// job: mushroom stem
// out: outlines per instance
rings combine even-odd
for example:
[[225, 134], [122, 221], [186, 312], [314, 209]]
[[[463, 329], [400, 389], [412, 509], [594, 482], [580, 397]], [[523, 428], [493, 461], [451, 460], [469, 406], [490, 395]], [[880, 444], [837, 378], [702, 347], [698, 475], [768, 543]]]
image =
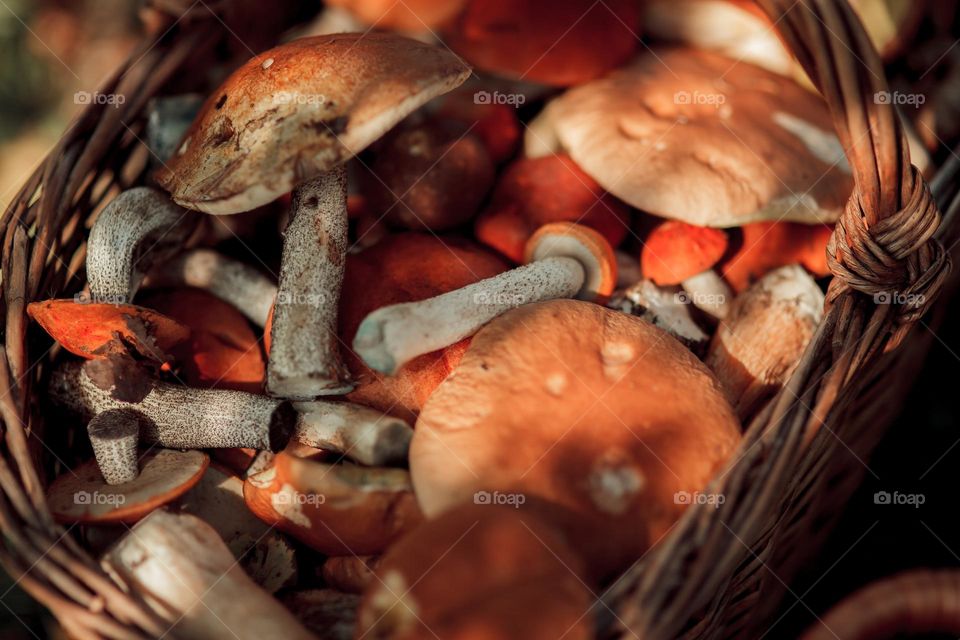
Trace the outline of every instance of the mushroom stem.
[[105, 570], [122, 586], [140, 595], [156, 612], [173, 626], [174, 635], [202, 640], [231, 637], [241, 640], [311, 640], [312, 636], [291, 613], [249, 578], [214, 529], [195, 516], [157, 510], [140, 522], [105, 555], [102, 562]]
[[360, 323], [352, 347], [370, 368], [391, 375], [406, 362], [416, 357], [445, 347], [473, 334], [489, 321], [517, 306], [558, 298], [570, 298], [577, 295], [584, 283], [586, 276], [584, 268], [578, 260], [568, 257], [556, 256], [542, 259], [453, 291], [420, 301], [387, 306], [372, 312]]
[[729, 308], [734, 296], [731, 288], [714, 269], [709, 269], [682, 281], [681, 285], [688, 295], [692, 304], [714, 318], [721, 320], [727, 316]]
[[286, 230], [277, 298], [272, 325], [270, 357], [267, 372], [267, 392], [278, 397], [306, 400], [323, 395], [341, 395], [354, 389], [347, 370], [341, 361], [337, 331], [337, 312], [344, 271], [348, 229], [346, 172], [342, 165], [296, 188], [293, 195], [292, 218]]
[[78, 362], [69, 362], [56, 369], [51, 377], [49, 392], [51, 401], [88, 418], [111, 409], [134, 409], [147, 418], [141, 426], [140, 437], [143, 442], [176, 449], [218, 448], [241, 447], [278, 451], [285, 446], [295, 427], [296, 413], [289, 402], [237, 391], [196, 389], [160, 382], [138, 403], [128, 403], [115, 399], [108, 390], [101, 389], [91, 380]]
[[702, 355], [710, 338], [694, 320], [689, 309], [682, 301], [682, 297], [677, 287], [660, 287], [649, 280], [641, 280], [629, 288], [609, 304], [610, 307], [644, 319], [671, 334], [696, 354]]
[[277, 286], [258, 270], [242, 262], [229, 258], [209, 249], [193, 249], [159, 265], [151, 271], [144, 282], [144, 286], [157, 287], [174, 287], [187, 286], [205, 290], [233, 306], [257, 326], [264, 327], [277, 294]]
[[359, 463], [372, 466], [380, 466], [406, 460], [413, 431], [409, 424], [402, 420], [361, 405], [345, 402], [333, 402], [315, 401], [294, 404], [299, 414], [295, 437], [298, 442], [309, 446], [339, 453]]
[[86, 262], [86, 267], [91, 293], [95, 301], [126, 303], [130, 301], [138, 288], [143, 275], [152, 263], [160, 261], [181, 247], [195, 227], [200, 218], [197, 214], [177, 206], [162, 192], [149, 187], [137, 187], [123, 192], [108, 204], [96, 220], [89, 235]]
[[138, 465], [137, 450], [140, 425], [140, 418], [136, 412], [128, 409], [108, 410], [95, 416], [87, 425], [87, 430], [98, 466], [107, 484], [114, 485], [122, 484], [134, 480], [138, 474]]

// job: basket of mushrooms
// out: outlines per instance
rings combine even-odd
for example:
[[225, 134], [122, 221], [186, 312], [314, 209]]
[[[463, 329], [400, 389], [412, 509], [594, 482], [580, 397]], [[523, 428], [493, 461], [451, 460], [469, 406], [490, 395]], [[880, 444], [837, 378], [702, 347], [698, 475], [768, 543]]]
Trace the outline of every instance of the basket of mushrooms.
[[[0, 358], [0, 521], [2, 566], [76, 638], [236, 638], [529, 639], [757, 637], [773, 617], [793, 575], [814, 554], [853, 490], [929, 343], [913, 325], [942, 320], [936, 300], [956, 285], [949, 277], [958, 163], [937, 166], [890, 96], [884, 63], [910, 45], [927, 4], [861, 0], [575, 0], [219, 1], [148, 0], [142, 8], [145, 41], [99, 91], [126, 100], [88, 104], [1, 218], [4, 357]], [[946, 593], [930, 582], [910, 606], [934, 610]]]

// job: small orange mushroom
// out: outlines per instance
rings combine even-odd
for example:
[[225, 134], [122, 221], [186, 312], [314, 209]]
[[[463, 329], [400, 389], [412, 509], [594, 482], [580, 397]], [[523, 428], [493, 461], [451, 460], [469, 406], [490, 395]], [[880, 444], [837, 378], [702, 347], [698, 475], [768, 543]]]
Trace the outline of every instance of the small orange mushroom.
[[[68, 299], [52, 299], [44, 301], [30, 303], [27, 308], [28, 315], [44, 328], [49, 335], [69, 352], [87, 359], [93, 359], [104, 356], [109, 345], [118, 338], [122, 341], [140, 344], [149, 349], [150, 345], [144, 345], [143, 340], [151, 337], [160, 351], [167, 352], [190, 338], [190, 329], [179, 322], [156, 311], [143, 307], [129, 304], [89, 303]], [[150, 355], [155, 355], [159, 359], [163, 354], [155, 353]]]
[[522, 262], [525, 244], [536, 229], [545, 224], [553, 222], [576, 222], [600, 232], [614, 248], [624, 239], [629, 227], [629, 212], [626, 206], [604, 190], [566, 155], [551, 155], [537, 158], [521, 158], [510, 165], [502, 175], [494, 191], [491, 204], [476, 220], [475, 233], [479, 240], [499, 251], [515, 262]]
[[722, 274], [735, 291], [741, 292], [769, 272], [779, 267], [794, 264], [800, 264], [817, 277], [824, 277], [830, 273], [826, 260], [826, 248], [832, 233], [832, 227], [825, 225], [808, 225], [791, 222], [760, 222], [742, 226], [742, 245], [720, 265]]
[[453, 49], [479, 68], [513, 78], [558, 86], [572, 86], [595, 78], [625, 62], [635, 50], [639, 42], [638, 35], [640, 4], [631, 0], [609, 0], [591, 5], [578, 0], [469, 0], [465, 9], [444, 32], [445, 39]]

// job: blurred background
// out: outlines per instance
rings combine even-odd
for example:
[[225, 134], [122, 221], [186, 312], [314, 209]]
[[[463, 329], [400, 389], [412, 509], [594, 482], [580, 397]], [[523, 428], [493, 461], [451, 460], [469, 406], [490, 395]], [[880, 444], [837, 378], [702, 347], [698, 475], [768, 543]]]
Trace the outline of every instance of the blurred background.
[[[820, 559], [791, 585], [780, 619], [767, 634], [770, 638], [794, 637], [842, 596], [875, 579], [912, 567], [960, 566], [960, 521], [955, 517], [956, 499], [953, 495], [960, 458], [956, 380], [960, 379], [960, 324], [955, 320], [938, 329], [926, 366], [898, 421], [868, 465], [865, 484], [849, 504], [843, 520]], [[81, 104], [74, 98], [77, 91], [91, 91], [122, 63], [141, 35], [137, 0], [0, 0], [0, 206], [4, 207], [55, 142]], [[64, 637], [47, 613], [16, 586], [16, 578], [0, 573], [0, 639]], [[875, 504], [874, 495], [879, 491], [895, 491], [923, 494], [925, 502], [921, 506]], [[960, 301], [955, 301], [948, 317], [960, 319]], [[933, 155], [939, 162], [951, 152], [943, 147]]]

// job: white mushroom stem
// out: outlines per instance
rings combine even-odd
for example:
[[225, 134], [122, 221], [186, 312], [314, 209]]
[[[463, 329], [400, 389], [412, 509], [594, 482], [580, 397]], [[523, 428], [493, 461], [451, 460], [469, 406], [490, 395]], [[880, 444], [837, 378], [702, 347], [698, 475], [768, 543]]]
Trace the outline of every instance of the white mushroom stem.
[[128, 403], [113, 398], [110, 392], [100, 388], [87, 376], [79, 362], [67, 362], [52, 373], [48, 394], [52, 401], [87, 418], [112, 409], [134, 409], [145, 417], [140, 429], [141, 442], [177, 449], [220, 448], [241, 447], [259, 449], [280, 450], [286, 445], [295, 427], [296, 413], [290, 403], [263, 396], [236, 391], [196, 389], [160, 382], [138, 403]]
[[299, 442], [309, 446], [339, 453], [359, 463], [372, 466], [381, 466], [406, 460], [413, 431], [409, 424], [402, 420], [361, 405], [345, 402], [332, 402], [317, 401], [295, 403], [299, 416], [294, 438]]
[[165, 258], [173, 251], [178, 251], [195, 227], [199, 215], [175, 205], [165, 193], [149, 187], [137, 187], [121, 193], [105, 207], [94, 224], [89, 235], [86, 262], [87, 276], [94, 301], [129, 303], [138, 289], [142, 277], [151, 264]]
[[134, 410], [122, 409], [104, 411], [94, 417], [86, 426], [97, 464], [106, 483], [110, 485], [122, 484], [136, 479], [138, 472], [138, 459], [137, 455], [138, 439], [141, 419]]
[[293, 194], [292, 218], [286, 230], [277, 298], [274, 310], [266, 387], [271, 396], [307, 400], [324, 395], [341, 395], [353, 389], [348, 372], [341, 360], [337, 330], [337, 314], [346, 256], [348, 219], [346, 205], [347, 191], [345, 170], [342, 166], [298, 187]]
[[688, 294], [693, 305], [713, 317], [720, 320], [726, 317], [734, 297], [732, 289], [712, 268], [682, 281], [681, 285]]
[[448, 346], [475, 333], [486, 323], [509, 310], [522, 305], [558, 298], [571, 298], [577, 295], [586, 280], [585, 268], [577, 259], [557, 256], [542, 259], [453, 291], [420, 301], [387, 306], [372, 312], [360, 323], [352, 347], [370, 368], [392, 375], [403, 364], [416, 357]]
[[253, 267], [209, 249], [193, 249], [155, 267], [144, 281], [144, 286], [155, 287], [172, 287], [187, 286], [205, 290], [236, 308], [258, 327], [264, 327], [277, 294], [277, 286], [272, 280]]
[[711, 342], [705, 361], [721, 382], [745, 426], [767, 400], [781, 388], [795, 368], [822, 318], [824, 297], [813, 278], [801, 267], [794, 265], [771, 271], [734, 300], [727, 318], [721, 322]]
[[172, 625], [172, 636], [198, 640], [211, 640], [229, 637], [238, 640], [312, 640], [312, 636], [285, 607], [256, 585], [245, 573], [213, 528], [195, 516], [157, 510], [141, 521], [103, 557], [102, 564], [110, 576], [123, 587], [140, 596], [160, 616]]
[[695, 353], [702, 353], [709, 337], [694, 320], [688, 307], [684, 302], [684, 297], [678, 287], [659, 287], [649, 280], [642, 280], [625, 291], [620, 299], [611, 301], [610, 307], [643, 318], [674, 336]]

